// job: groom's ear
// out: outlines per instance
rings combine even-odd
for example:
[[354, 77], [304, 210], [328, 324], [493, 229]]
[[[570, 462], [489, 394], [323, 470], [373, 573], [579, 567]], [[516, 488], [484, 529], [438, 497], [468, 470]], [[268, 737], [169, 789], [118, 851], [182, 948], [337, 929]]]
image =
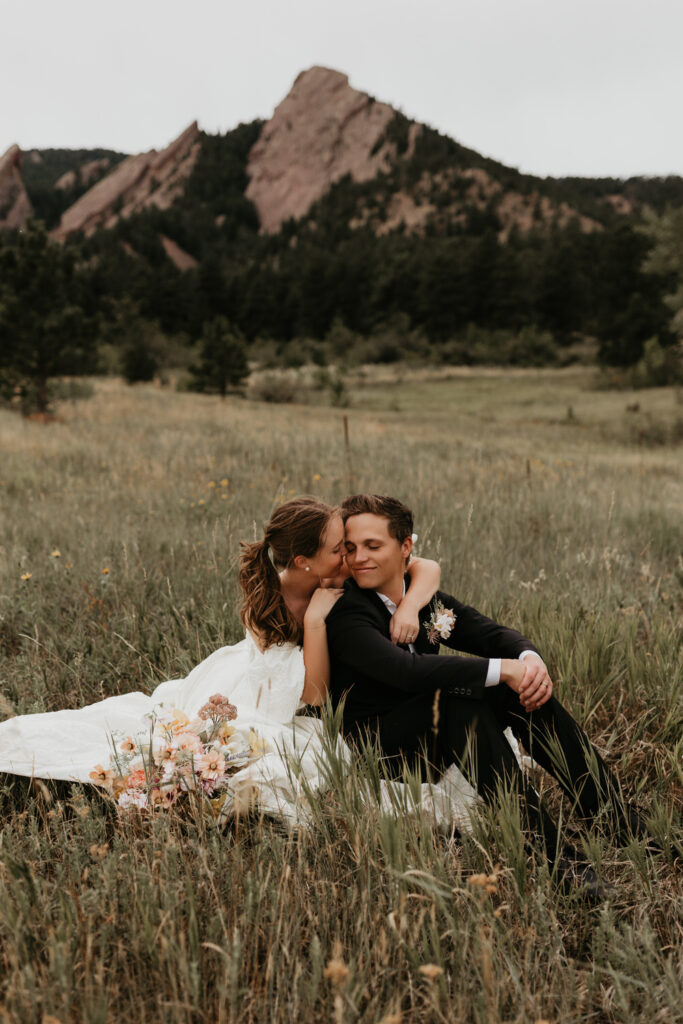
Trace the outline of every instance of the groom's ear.
[[412, 537], [408, 536], [402, 541], [401, 548], [402, 555], [405, 561], [406, 567], [412, 552], [413, 546], [413, 542]]

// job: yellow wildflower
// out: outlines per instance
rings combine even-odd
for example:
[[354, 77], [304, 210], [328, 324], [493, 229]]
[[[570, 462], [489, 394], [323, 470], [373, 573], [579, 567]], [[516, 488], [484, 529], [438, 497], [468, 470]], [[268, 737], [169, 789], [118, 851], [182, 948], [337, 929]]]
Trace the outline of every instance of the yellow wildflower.
[[435, 964], [429, 963], [419, 967], [418, 971], [429, 981], [432, 982], [436, 980], [439, 976], [443, 974], [443, 968]]
[[21, 575], [22, 582], [23, 581], [27, 581], [32, 578], [32, 573], [28, 572], [27, 572]]
[[61, 553], [56, 547], [52, 550], [51, 555], [52, 558], [57, 558], [61, 557]]
[[110, 569], [107, 567], [106, 567], [102, 569], [102, 573], [103, 575], [107, 575], [110, 573]]
[[315, 481], [319, 481], [321, 479], [321, 475], [319, 474], [314, 474], [312, 478], [314, 482]]
[[228, 478], [222, 478], [220, 482], [220, 486], [224, 488], [228, 486], [229, 482]]

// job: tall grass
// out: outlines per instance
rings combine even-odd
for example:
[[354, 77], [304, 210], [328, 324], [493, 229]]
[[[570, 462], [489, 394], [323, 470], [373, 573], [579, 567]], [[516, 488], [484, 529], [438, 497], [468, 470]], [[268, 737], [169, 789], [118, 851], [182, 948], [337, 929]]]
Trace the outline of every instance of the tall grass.
[[[330, 792], [312, 801], [312, 827], [293, 831], [254, 813], [218, 831], [171, 816], [120, 820], [94, 790], [0, 779], [0, 1022], [399, 1021], [676, 1021], [682, 1006], [680, 812], [683, 791], [680, 639], [681, 501], [680, 447], [634, 439], [628, 394], [591, 393], [575, 375], [540, 373], [514, 376], [484, 374], [446, 381], [360, 382], [353, 388], [348, 451], [338, 410], [301, 406], [275, 407], [103, 383], [93, 400], [70, 409], [49, 428], [1, 413], [0, 714], [26, 713], [82, 704], [183, 675], [212, 649], [240, 638], [235, 572], [238, 541], [258, 531], [277, 500], [305, 491], [336, 500], [353, 488], [395, 493], [414, 507], [420, 552], [441, 559], [445, 588], [531, 636], [546, 655], [560, 697], [587, 728], [664, 845], [664, 855], [650, 860], [638, 842], [616, 852], [606, 831], [576, 831], [553, 783], [539, 778], [570, 836], [587, 851], [615, 894], [596, 910], [557, 889], [540, 854], [524, 849], [515, 807], [503, 797], [463, 838], [440, 832], [417, 813], [385, 814], [374, 798], [380, 780], [371, 750], [348, 766], [330, 754]], [[642, 416], [669, 429], [678, 414], [674, 393], [638, 393]]]

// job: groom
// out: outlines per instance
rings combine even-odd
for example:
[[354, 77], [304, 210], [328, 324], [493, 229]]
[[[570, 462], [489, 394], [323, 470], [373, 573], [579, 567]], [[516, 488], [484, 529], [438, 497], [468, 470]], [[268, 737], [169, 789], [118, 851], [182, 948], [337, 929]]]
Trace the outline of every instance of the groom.
[[[623, 843], [634, 833], [645, 834], [637, 813], [621, 802], [616, 781], [578, 724], [552, 694], [553, 685], [538, 649], [518, 632], [496, 623], [448, 594], [439, 591], [430, 605], [420, 610], [420, 629], [408, 645], [394, 645], [390, 638], [390, 620], [405, 592], [405, 569], [412, 550], [412, 512], [395, 498], [358, 493], [341, 504], [346, 533], [346, 561], [352, 577], [326, 619], [331, 663], [330, 696], [335, 707], [344, 699], [342, 729], [347, 738], [376, 737], [391, 774], [399, 775], [403, 762], [425, 773], [427, 761], [438, 773], [454, 762], [459, 764], [483, 798], [490, 802], [500, 783], [513, 787], [522, 799], [530, 827], [542, 836], [549, 858], [565, 881], [580, 887], [589, 898], [601, 898], [605, 893], [593, 870], [568, 847], [560, 848], [557, 829], [533, 787], [527, 782], [503, 733], [508, 725], [532, 758], [555, 777], [584, 817], [591, 821], [606, 802]], [[475, 656], [439, 655], [439, 644]]]

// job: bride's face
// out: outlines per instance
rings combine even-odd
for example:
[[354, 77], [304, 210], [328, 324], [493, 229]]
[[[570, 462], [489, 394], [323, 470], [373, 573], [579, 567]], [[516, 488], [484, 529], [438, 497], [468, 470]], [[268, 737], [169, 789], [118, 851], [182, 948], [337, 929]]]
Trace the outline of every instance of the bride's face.
[[327, 579], [339, 576], [344, 566], [344, 526], [340, 516], [335, 516], [329, 522], [320, 547], [314, 556], [307, 560], [313, 574], [323, 579]]

